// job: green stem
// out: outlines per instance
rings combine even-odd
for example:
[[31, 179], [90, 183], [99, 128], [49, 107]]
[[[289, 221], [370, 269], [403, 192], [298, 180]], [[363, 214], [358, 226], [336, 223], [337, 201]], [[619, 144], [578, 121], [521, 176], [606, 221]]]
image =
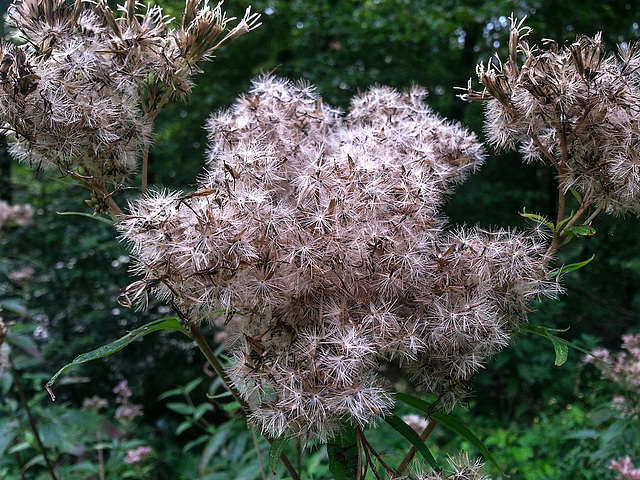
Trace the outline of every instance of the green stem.
[[[241, 398], [240, 394], [233, 386], [224, 369], [211, 348], [202, 334], [199, 323], [191, 321], [188, 326], [190, 335], [213, 368], [223, 381], [227, 388], [238, 402], [241, 406], [246, 415], [250, 411], [249, 406], [245, 400]], [[283, 451], [280, 458], [292, 480], [301, 480], [301, 479], [295, 468]], [[272, 444], [274, 440], [267, 436], [264, 437]]]
[[27, 415], [28, 421], [39, 449], [44, 459], [50, 475], [53, 480], [59, 480], [55, 473], [53, 466], [47, 454], [39, 433], [35, 419], [28, 404], [28, 401], [26, 395], [19, 378], [19, 375], [12, 361], [10, 359], [9, 364], [14, 383], [18, 392], [19, 397]]

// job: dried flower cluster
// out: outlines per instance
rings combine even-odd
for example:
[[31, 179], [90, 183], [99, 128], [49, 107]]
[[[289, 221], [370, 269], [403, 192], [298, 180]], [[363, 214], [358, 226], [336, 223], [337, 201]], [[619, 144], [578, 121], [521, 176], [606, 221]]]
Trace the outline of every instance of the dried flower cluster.
[[199, 0], [188, 0], [180, 28], [172, 29], [158, 6], [150, 6], [141, 14], [139, 2], [128, 0], [120, 8], [122, 15], [116, 18], [105, 0], [86, 3], [78, 0], [72, 5], [63, 0], [20, 0], [10, 7], [9, 18], [27, 42], [20, 46], [0, 42], [0, 116], [4, 130], [16, 136], [11, 151], [14, 156], [35, 166], [55, 165], [64, 173], [75, 171], [90, 178], [120, 182], [134, 171], [139, 152], [151, 143], [151, 120], [147, 114], [171, 95], [186, 96], [192, 85], [190, 77], [197, 69], [196, 62], [208, 56], [213, 51], [254, 27], [257, 17], [248, 11], [244, 19], [219, 42], [218, 38], [228, 22], [219, 5], [213, 8]]
[[594, 37], [579, 36], [574, 43], [561, 47], [552, 40], [545, 40], [545, 47], [530, 46], [525, 38], [531, 30], [514, 19], [509, 44], [509, 58], [503, 62], [497, 59], [488, 65], [478, 64], [477, 75], [484, 88], [481, 92], [472, 90], [470, 84], [467, 93], [461, 96], [465, 101], [487, 101], [487, 120], [486, 129], [490, 142], [498, 148], [513, 148], [518, 144], [526, 161], [550, 162], [556, 166], [565, 193], [574, 188], [595, 207], [607, 213], [640, 213], [640, 103], [640, 43], [619, 45], [619, 55], [607, 54], [599, 34]]
[[356, 97], [347, 116], [322, 103], [309, 86], [265, 76], [255, 80], [253, 90], [239, 99], [231, 110], [214, 115], [208, 123], [210, 139], [209, 171], [202, 177], [199, 191], [188, 194], [158, 192], [130, 205], [130, 214], [118, 224], [123, 237], [130, 243], [141, 279], [122, 291], [122, 303], [143, 305], [149, 290], [172, 303], [186, 318], [212, 321], [232, 333], [230, 378], [252, 408], [251, 420], [271, 435], [289, 434], [324, 440], [332, 436], [346, 419], [361, 426], [372, 423], [394, 404], [378, 375], [378, 359], [384, 357], [395, 360], [441, 398], [443, 408], [451, 408], [468, 391], [467, 381], [489, 356], [507, 344], [512, 329], [523, 318], [532, 299], [542, 293], [555, 293], [557, 286], [546, 281], [541, 255], [545, 248], [534, 237], [510, 231], [459, 230], [446, 234], [439, 209], [449, 189], [480, 165], [484, 154], [473, 134], [436, 116], [423, 102], [425, 92], [416, 88], [404, 94], [380, 86]]
[[33, 207], [29, 204], [23, 204], [11, 205], [5, 201], [0, 200], [0, 228], [11, 225], [28, 226], [33, 223], [33, 216], [34, 212]]
[[[613, 354], [607, 349], [598, 349], [593, 351], [590, 356], [585, 357], [584, 361], [596, 365], [601, 371], [603, 378], [611, 381], [621, 387], [622, 395], [616, 395], [613, 400], [613, 406], [620, 411], [625, 418], [640, 418], [640, 334], [630, 334], [622, 336], [622, 348], [626, 350]], [[594, 361], [599, 358], [602, 362]]]
[[414, 467], [412, 475], [391, 477], [390, 480], [490, 480], [490, 477], [483, 475], [481, 471], [483, 464], [479, 459], [469, 459], [467, 452], [462, 452], [456, 457], [448, 457], [448, 468], [445, 468], [446, 472], [436, 472], [432, 470], [425, 472], [418, 467]]

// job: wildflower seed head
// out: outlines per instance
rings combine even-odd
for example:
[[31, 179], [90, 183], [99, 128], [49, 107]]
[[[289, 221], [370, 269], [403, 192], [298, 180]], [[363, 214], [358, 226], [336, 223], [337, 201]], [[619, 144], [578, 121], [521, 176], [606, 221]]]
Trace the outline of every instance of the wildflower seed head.
[[[195, 65], [221, 46], [217, 40], [229, 20], [218, 5], [214, 8], [199, 1], [188, 2], [182, 25], [177, 29], [171, 27], [171, 19], [165, 16], [159, 6], [144, 7], [134, 0], [128, 0], [118, 8], [119, 15], [113, 13], [105, 0], [87, 3], [77, 0], [73, 5], [61, 0], [17, 0], [10, 9], [9, 17], [13, 25], [28, 42], [20, 46], [0, 42], [0, 115], [3, 131], [14, 136], [11, 154], [37, 168], [55, 166], [64, 174], [73, 171], [88, 177], [119, 184], [135, 173], [138, 156], [151, 144], [151, 123], [159, 108], [172, 96], [185, 99], [193, 86], [192, 76], [200, 70]], [[240, 24], [227, 35], [225, 44], [258, 26], [258, 16], [248, 11]]]
[[390, 411], [394, 401], [384, 389], [378, 370], [380, 358], [394, 359], [441, 398], [448, 409], [468, 393], [468, 381], [486, 359], [507, 344], [512, 329], [523, 319], [532, 299], [556, 287], [544, 281], [546, 274], [541, 258], [542, 244], [533, 237], [511, 231], [460, 230], [446, 234], [440, 207], [452, 187], [483, 162], [482, 148], [473, 135], [433, 114], [424, 103], [424, 92], [414, 89], [405, 94], [380, 86], [356, 97], [347, 115], [325, 104], [309, 85], [263, 75], [230, 109], [212, 116], [207, 125], [209, 133], [208, 166], [197, 191], [188, 194], [156, 192], [130, 205], [130, 213], [118, 225], [124, 240], [130, 243], [139, 280], [123, 290], [122, 302], [142, 306], [149, 291], [165, 299], [190, 319], [210, 321], [230, 332], [231, 380], [252, 409], [251, 421], [274, 437], [283, 434], [324, 441], [334, 435], [345, 421], [364, 427]]
[[530, 46], [526, 39], [529, 32], [519, 21], [513, 20], [509, 57], [505, 63], [497, 59], [477, 67], [477, 77], [485, 90], [475, 91], [469, 87], [461, 97], [466, 100], [486, 102], [486, 130], [489, 142], [499, 149], [520, 149], [525, 161], [554, 162], [563, 177], [566, 190], [574, 188], [582, 195], [590, 194], [595, 206], [611, 214], [640, 213], [640, 170], [637, 151], [640, 138], [640, 115], [636, 107], [640, 101], [640, 85], [637, 70], [640, 59], [638, 44], [622, 44], [617, 55], [606, 53], [600, 33], [592, 37], [580, 36], [571, 44], [560, 47], [552, 40], [539, 47]]

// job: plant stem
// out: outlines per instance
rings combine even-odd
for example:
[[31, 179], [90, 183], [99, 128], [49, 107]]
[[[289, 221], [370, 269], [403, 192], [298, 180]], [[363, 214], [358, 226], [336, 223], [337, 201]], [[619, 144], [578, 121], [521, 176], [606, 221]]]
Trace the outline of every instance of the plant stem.
[[[20, 477], [22, 480], [26, 480], [24, 467], [25, 467], [24, 463], [22, 460], [20, 453], [16, 451], [14, 454], [16, 458], [17, 465], [19, 470]], [[12, 443], [15, 447], [16, 443], [15, 437]]]
[[[98, 459], [99, 479], [101, 480], [105, 480], [104, 465], [104, 457], [103, 450], [101, 447], [97, 449], [98, 453]], [[102, 443], [101, 439], [101, 435], [99, 432], [95, 435], [97, 436], [98, 444]]]
[[9, 360], [9, 364], [14, 383], [16, 386], [20, 400], [27, 414], [28, 421], [39, 449], [44, 459], [50, 475], [53, 480], [59, 480], [55, 473], [53, 466], [47, 454], [38, 431], [37, 424], [29, 406], [28, 401], [20, 380], [19, 375], [14, 365], [12, 360]]
[[[412, 445], [409, 451], [404, 458], [396, 470], [398, 474], [402, 474], [403, 471], [407, 468], [409, 464], [413, 459], [417, 452], [417, 448]], [[433, 431], [437, 423], [435, 420], [431, 419], [425, 428], [420, 435], [420, 439], [424, 442], [429, 436]]]
[[[202, 334], [200, 324], [191, 320], [188, 327], [190, 335], [213, 368], [220, 377], [228, 389], [241, 406], [246, 415], [249, 411], [249, 406], [246, 401], [242, 399], [238, 391], [233, 386], [224, 369], [211, 348]], [[284, 452], [280, 455], [280, 459], [284, 465], [292, 480], [301, 480], [295, 468]], [[270, 444], [273, 444], [273, 439], [265, 435]]]
[[227, 388], [245, 412], [249, 412], [249, 406], [245, 400], [240, 395], [236, 388], [232, 384], [224, 369], [211, 348], [202, 334], [200, 324], [192, 321], [189, 325], [189, 332], [199, 348], [211, 365], [215, 371], [220, 377]]
[[255, 450], [256, 450], [257, 459], [258, 459], [260, 469], [262, 478], [263, 480], [267, 480], [267, 477], [265, 472], [261, 454], [260, 455], [259, 445], [257, 437], [255, 430], [251, 427], [251, 432]]

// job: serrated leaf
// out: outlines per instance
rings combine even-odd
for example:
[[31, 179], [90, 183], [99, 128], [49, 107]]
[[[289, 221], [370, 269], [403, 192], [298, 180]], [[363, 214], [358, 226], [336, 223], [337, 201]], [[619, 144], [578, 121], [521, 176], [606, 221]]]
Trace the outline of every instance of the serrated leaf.
[[525, 324], [520, 326], [520, 330], [535, 334], [546, 338], [552, 342], [556, 356], [555, 365], [560, 366], [566, 362], [569, 347], [588, 355], [592, 354], [584, 349], [568, 341], [549, 333], [551, 331], [559, 331], [557, 330], [530, 324]]
[[279, 461], [280, 457], [284, 451], [291, 439], [292, 438], [283, 435], [275, 439], [274, 439], [270, 447], [268, 459], [268, 469], [275, 475], [277, 466]]
[[482, 441], [461, 422], [452, 416], [441, 412], [432, 412], [433, 405], [419, 398], [399, 392], [394, 397], [399, 401], [417, 409], [424, 413], [432, 419], [437, 421], [450, 430], [466, 439], [479, 450], [479, 451], [500, 473], [504, 475], [503, 470], [489, 451]]
[[438, 464], [428, 448], [415, 431], [405, 422], [401, 418], [394, 414], [390, 414], [383, 419], [395, 430], [399, 433], [413, 445], [414, 445], [424, 458], [434, 470], [439, 470]]
[[357, 480], [358, 476], [357, 466], [358, 464], [358, 450], [355, 429], [349, 425], [345, 425], [340, 435], [336, 437], [326, 445], [329, 462], [329, 470], [335, 480]]
[[588, 259], [584, 261], [566, 265], [558, 269], [551, 272], [547, 275], [547, 278], [553, 278], [559, 275], [573, 271], [583, 267], [589, 263], [595, 258], [595, 254]]
[[189, 334], [180, 323], [175, 316], [156, 320], [134, 330], [117, 340], [92, 351], [78, 356], [70, 363], [61, 368], [47, 383], [45, 387], [54, 401], [56, 396], [52, 392], [51, 388], [56, 380], [64, 371], [73, 366], [77, 365], [110, 355], [122, 349], [132, 342], [149, 334], [156, 331], [169, 329], [180, 331], [189, 337]]

